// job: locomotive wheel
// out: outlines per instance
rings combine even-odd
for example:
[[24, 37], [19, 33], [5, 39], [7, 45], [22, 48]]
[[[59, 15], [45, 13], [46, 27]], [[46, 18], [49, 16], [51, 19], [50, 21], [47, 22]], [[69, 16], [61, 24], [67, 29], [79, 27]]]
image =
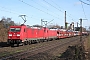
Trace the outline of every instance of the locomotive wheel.
[[28, 41], [26, 41], [25, 40], [24, 45], [27, 45], [28, 43]]
[[28, 43], [30, 46], [31, 42], [30, 39]]

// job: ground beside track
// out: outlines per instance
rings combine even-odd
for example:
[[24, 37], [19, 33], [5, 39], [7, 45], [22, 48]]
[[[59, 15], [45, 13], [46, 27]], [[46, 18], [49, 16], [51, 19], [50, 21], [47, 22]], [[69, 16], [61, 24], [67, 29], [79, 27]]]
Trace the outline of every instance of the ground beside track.
[[59, 56], [58, 56], [53, 60], [90, 60], [90, 36], [86, 36], [82, 45], [69, 46], [67, 50]]
[[[1, 47], [0, 50], [1, 55], [0, 53], [1, 58], [3, 56], [8, 56], [8, 55], [17, 53], [27, 50], [25, 51], [30, 50], [31, 50], [41, 46], [43, 47], [45, 45], [49, 45], [47, 44], [53, 43], [54, 45], [55, 42], [59, 42], [63, 43], [76, 38], [76, 37], [72, 37], [74, 38], [70, 38], [58, 40], [51, 41], [42, 43], [29, 45], [25, 46], [15, 47]], [[65, 50], [69, 47], [67, 46], [71, 46], [77, 44], [79, 41], [79, 40], [71, 43], [65, 44], [67, 45], [62, 45], [62, 47], [58, 47], [56, 48], [50, 49], [47, 51], [45, 51], [41, 53], [39, 53], [33, 56], [31, 56], [26, 59], [23, 60], [31, 60], [29, 59], [34, 60], [41, 60], [39, 59], [43, 60], [47, 60], [54, 59], [56, 55], [57, 56], [58, 56], [62, 53], [66, 51]], [[77, 37], [77, 38], [78, 38], [79, 37]], [[47, 49], [47, 48], [46, 47], [46, 49]]]
[[85, 47], [87, 55], [88, 60], [90, 60], [90, 34], [87, 38], [87, 40], [85, 42]]
[[[65, 45], [62, 45], [62, 47], [59, 47], [47, 51], [42, 53], [39, 53], [33, 56], [31, 56], [27, 58], [25, 60], [66, 60], [67, 59], [67, 60], [72, 60], [73, 59], [73, 56], [72, 55], [73, 55], [73, 53], [75, 50], [73, 51], [73, 49], [72, 49], [74, 47], [74, 50], [76, 48], [76, 45], [81, 45], [79, 43], [80, 42], [80, 39], [79, 39], [80, 37], [75, 37], [75, 38], [72, 38], [72, 41], [74, 39], [74, 40], [78, 40], [78, 41], [70, 42], [70, 43], [66, 44]], [[79, 52], [82, 53], [83, 50]], [[78, 39], [75, 39], [78, 38]], [[63, 56], [63, 57], [60, 57]], [[80, 48], [80, 49], [82, 49]], [[71, 54], [69, 55], [69, 54]], [[76, 56], [77, 57], [77, 56]], [[77, 59], [77, 58], [76, 58]], [[24, 59], [23, 60], [24, 60]]]

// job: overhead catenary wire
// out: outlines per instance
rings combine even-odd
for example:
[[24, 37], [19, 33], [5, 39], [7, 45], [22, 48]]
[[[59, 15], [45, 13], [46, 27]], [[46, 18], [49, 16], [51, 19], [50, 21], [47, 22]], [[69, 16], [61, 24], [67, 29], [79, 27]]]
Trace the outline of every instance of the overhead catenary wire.
[[[87, 19], [86, 14], [84, 10], [84, 8], [82, 2], [81, 3], [82, 7], [85, 18], [86, 19]], [[87, 22], [88, 24], [88, 21]]]
[[[75, 22], [75, 21], [70, 13], [67, 12], [67, 16], [71, 18], [71, 20]], [[61, 7], [53, 1], [51, 1], [57, 5], [55, 6], [58, 6], [61, 10]], [[64, 10], [64, 9], [63, 8], [63, 10]]]
[[[10, 11], [7, 12], [14, 14], [16, 13], [10, 10]], [[58, 8], [59, 6], [55, 6], [56, 8], [60, 9], [62, 11], [60, 8]], [[31, 16], [28, 17], [33, 18], [34, 16], [31, 17]], [[49, 12], [47, 12], [45, 10], [46, 14]], [[35, 6], [36, 8], [39, 8]], [[53, 15], [53, 17], [56, 17]], [[54, 0], [51, 0], [54, 1]], [[4, 9], [2, 10], [3, 11]], [[51, 15], [51, 14], [49, 13]], [[24, 0], [23, 0], [24, 1]], [[33, 1], [34, 1], [34, 0]], [[47, 1], [47, 0], [46, 0]], [[29, 4], [30, 5], [30, 4]], [[33, 6], [33, 5], [32, 5]], [[53, 5], [54, 6], [54, 5]], [[43, 7], [43, 6], [42, 6]], [[6, 9], [5, 9], [6, 10]], [[44, 11], [44, 10], [43, 10]], [[67, 12], [68, 13], [68, 12]], [[16, 14], [17, 14], [17, 13]], [[68, 15], [67, 16], [68, 16]], [[73, 20], [73, 19], [72, 20]]]
[[1, 6], [0, 6], [2, 9], [7, 10], [16, 14], [20, 14], [21, 12], [14, 11], [14, 10]]
[[81, 3], [82, 7], [85, 18], [86, 18], [86, 15], [84, 9], [82, 2]]
[[58, 19], [61, 19], [49, 13], [47, 13], [47, 12], [40, 9], [31, 5], [27, 3], [22, 0], [18, 0], [21, 2], [25, 4], [38, 10], [49, 15]]
[[[10, 11], [0, 9], [0, 11], [6, 12], [12, 14], [17, 15], [17, 16], [19, 15], [15, 13]], [[38, 20], [39, 19], [31, 16], [27, 16], [27, 17]]]
[[90, 6], [90, 4], [87, 3], [81, 0], [78, 0], [81, 2], [85, 4]]
[[18, 14], [18, 13], [8, 10], [5, 8], [1, 7], [1, 9], [0, 10], [6, 12], [13, 14], [19, 15]]
[[90, 0], [86, 0], [89, 1], [90, 3]]
[[60, 16], [58, 14], [53, 12], [52, 11], [45, 7], [41, 5], [33, 0], [30, 1], [33, 1], [35, 3], [48, 11], [52, 12], [53, 14], [57, 14], [55, 15]]
[[[52, 0], [50, 1], [52, 2], [58, 7], [60, 8], [58, 9], [62, 9], [61, 7]], [[63, 8], [63, 11], [61, 10], [60, 10], [63, 14], [64, 12], [63, 13], [64, 10]], [[49, 4], [50, 4], [50, 3], [49, 2]]]
[[[45, 2], [56, 9], [63, 13], [65, 12], [61, 10], [60, 6], [53, 1], [51, 0], [51, 2], [53, 2], [56, 6], [60, 7], [58, 8], [56, 7], [45, 0], [42, 0]], [[68, 13], [67, 16], [69, 16], [71, 19], [72, 20], [75, 22], [73, 18], [70, 16], [72, 14], [69, 15]], [[63, 10], [64, 10], [64, 9], [63, 8]]]
[[[18, 12], [13, 10], [6, 7], [0, 6], [1, 9], [0, 9], [0, 11], [6, 12], [12, 14], [19, 16], [20, 14], [24, 14], [22, 12]], [[39, 19], [34, 17], [33, 17], [33, 15], [32, 16], [26, 16], [30, 18], [33, 18], [33, 19]], [[25, 14], [25, 13], [24, 13]]]
[[47, 0], [42, 0], [45, 2], [56, 9], [62, 12], [63, 14], [64, 12], [59, 9], [46, 1]]
[[[44, 11], [37, 8], [35, 9], [38, 9], [39, 10], [52, 16], [54, 17], [56, 17]], [[19, 13], [11, 11], [7, 11], [10, 13], [17, 14], [19, 15]], [[36, 7], [32, 6], [33, 7], [35, 8]], [[29, 17], [32, 18], [34, 17]], [[57, 18], [59, 19], [58, 16]], [[2, 8], [4, 8], [3, 6]], [[11, 10], [10, 8], [9, 10]], [[6, 9], [6, 8], [5, 7], [5, 9]]]

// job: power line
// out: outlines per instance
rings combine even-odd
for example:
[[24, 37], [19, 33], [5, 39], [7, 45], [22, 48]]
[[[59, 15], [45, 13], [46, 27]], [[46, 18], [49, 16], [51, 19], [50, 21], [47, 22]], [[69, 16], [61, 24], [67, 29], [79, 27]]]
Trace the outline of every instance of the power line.
[[86, 18], [86, 15], [84, 9], [82, 2], [81, 3], [82, 7], [85, 18]]
[[[49, 11], [49, 9], [46, 8], [47, 8], [41, 5], [33, 0], [30, 0], [32, 1], [43, 8], [44, 8]], [[53, 12], [52, 13], [56, 14], [57, 16], [60, 16], [57, 14]], [[51, 12], [51, 11], [50, 12]]]
[[49, 3], [45, 0], [42, 0], [45, 2], [56, 9], [62, 12], [63, 14], [63, 11], [62, 11], [56, 7]]
[[[90, 4], [88, 4], [80, 0], [79, 0], [81, 3], [84, 15], [87, 20], [86, 16], [83, 5], [82, 3], [87, 4], [85, 5], [90, 5]], [[90, 0], [86, 0], [89, 1], [90, 3]], [[88, 19], [87, 22], [88, 24]]]
[[[0, 9], [0, 11], [9, 12], [7, 13], [13, 14], [18, 16], [20, 14], [17, 14], [13, 12], [5, 10]], [[37, 18], [31, 16], [27, 16], [27, 17], [32, 18], [37, 20]]]
[[2, 11], [14, 14], [18, 15], [19, 13], [16, 12], [11, 10], [12, 9], [9, 9], [5, 7], [0, 6], [1, 10]]
[[90, 4], [87, 3], [82, 1], [83, 0], [78, 0], [81, 2], [87, 5], [90, 5]]
[[[56, 7], [51, 4], [45, 0], [42, 0], [45, 2], [56, 9], [63, 13], [65, 13], [61, 10], [60, 9], [60, 6], [53, 1], [51, 0], [51, 2], [52, 2], [57, 6], [59, 7], [59, 8]], [[74, 21], [72, 17], [70, 15], [72, 14], [66, 16], [70, 16], [68, 17], [72, 18], [73, 22]], [[63, 10], [64, 10], [64, 9], [63, 8]]]
[[[48, 13], [38, 8], [31, 5], [27, 3], [22, 0], [18, 0], [20, 1], [27, 5], [36, 9], [49, 15], [59, 19], [59, 18]], [[56, 9], [63, 13], [63, 11], [61, 10], [49, 3], [45, 0], [42, 0], [45, 2]], [[40, 4], [39, 5], [36, 1], [35, 4], [36, 2], [39, 6]], [[70, 17], [72, 16], [67, 15]], [[72, 19], [74, 22], [73, 18]], [[32, 1], [33, 1], [34, 0], [32, 0]], [[42, 7], [43, 7], [43, 6], [42, 5]], [[59, 6], [59, 8], [60, 8], [60, 7]], [[47, 8], [47, 10], [48, 10], [48, 9]]]
[[7, 10], [10, 12], [18, 15], [22, 13], [23, 12], [18, 12], [14, 10], [1, 6], [0, 6], [2, 9]]
[[90, 3], [90, 0], [86, 0], [89, 1]]
[[27, 3], [22, 0], [18, 0], [21, 2], [25, 4], [38, 10], [49, 15], [58, 19], [59, 19], [59, 18], [48, 13], [38, 8], [31, 5]]
[[[61, 9], [61, 7], [53, 1], [51, 0], [51, 2], [52, 2]], [[64, 12], [62, 11], [64, 13]], [[64, 9], [63, 10], [64, 10]]]
[[[21, 12], [17, 12], [5, 7], [0, 6], [1, 7], [0, 11], [2, 11], [10, 13], [18, 16], [18, 15], [23, 14]], [[26, 16], [30, 18], [37, 19], [37, 18], [30, 16]]]
[[6, 10], [2, 9], [0, 9], [2, 11], [7, 12], [12, 14], [16, 14], [17, 16], [17, 13]]

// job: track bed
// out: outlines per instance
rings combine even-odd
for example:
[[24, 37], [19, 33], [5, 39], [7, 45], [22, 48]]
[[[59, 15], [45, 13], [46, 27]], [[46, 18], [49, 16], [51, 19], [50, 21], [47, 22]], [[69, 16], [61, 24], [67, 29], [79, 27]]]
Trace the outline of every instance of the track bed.
[[[76, 37], [68, 38], [64, 39], [56, 40], [46, 42], [34, 44], [24, 46], [14, 47], [4, 47], [0, 48], [0, 58], [2, 59], [17, 60], [22, 60], [20, 59], [27, 60], [31, 60], [29, 59], [34, 60], [36, 59], [37, 60], [43, 59], [46, 60], [52, 59], [56, 56], [61, 54], [62, 53], [66, 50], [68, 46], [75, 45], [80, 43], [80, 37], [78, 36]], [[83, 38], [85, 38], [84, 36]]]

